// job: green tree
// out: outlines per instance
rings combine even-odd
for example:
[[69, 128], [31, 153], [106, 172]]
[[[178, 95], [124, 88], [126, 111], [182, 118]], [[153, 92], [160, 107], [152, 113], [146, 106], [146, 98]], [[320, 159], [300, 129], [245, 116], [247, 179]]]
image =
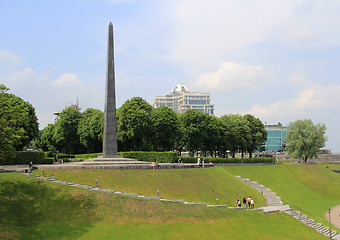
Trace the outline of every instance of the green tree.
[[205, 118], [203, 122], [202, 123], [203, 129], [205, 130], [204, 141], [203, 139], [202, 151], [204, 152], [204, 156], [207, 156], [208, 151], [212, 157], [216, 156], [216, 151], [220, 149], [220, 145], [221, 145], [224, 139], [224, 134], [225, 129], [223, 123], [219, 118], [205, 114]]
[[38, 141], [36, 142], [36, 146], [44, 151], [52, 151], [56, 149], [56, 144], [53, 139], [54, 131], [54, 124], [48, 124], [44, 129], [40, 130], [40, 135]]
[[246, 121], [241, 115], [237, 114], [232, 114], [228, 115], [225, 115], [220, 118], [224, 123], [226, 128], [226, 134], [225, 138], [227, 139], [226, 144], [226, 149], [230, 151], [232, 153], [232, 157], [235, 157], [235, 153], [240, 150], [242, 153], [242, 157], [247, 148], [251, 138], [250, 129]]
[[9, 89], [2, 84], [0, 86], [0, 139], [3, 151], [8, 152], [13, 152], [13, 147], [17, 150], [21, 150], [35, 138], [39, 135], [39, 126], [34, 107], [30, 103], [25, 101], [19, 97], [12, 94], [6, 93]]
[[311, 119], [306, 119], [304, 120], [297, 120], [290, 124], [287, 130], [287, 138], [286, 142], [288, 151], [290, 155], [295, 158], [300, 158], [306, 161], [310, 158], [317, 157], [317, 153], [320, 148], [324, 147], [327, 139], [325, 135], [326, 127], [324, 124], [318, 124], [314, 125]]
[[0, 159], [3, 159], [13, 157], [15, 153], [15, 149], [14, 144], [15, 140], [18, 135], [17, 135], [12, 127], [15, 123], [15, 119], [19, 117], [18, 113], [14, 110], [9, 108], [8, 101], [6, 94], [6, 93], [9, 89], [2, 84], [0, 86]]
[[263, 145], [267, 138], [267, 133], [263, 124], [259, 119], [250, 114], [246, 114], [244, 117], [250, 130], [250, 140], [248, 145], [247, 146], [247, 150], [249, 154], [249, 158], [253, 157], [252, 156], [252, 153], [256, 150], [262, 145]]
[[151, 114], [151, 118], [153, 129], [153, 134], [152, 139], [154, 150], [159, 151], [166, 151], [173, 150], [180, 137], [181, 132], [180, 131], [180, 123], [178, 119], [177, 114], [171, 109], [164, 106], [153, 110]]
[[54, 131], [53, 140], [56, 144], [56, 148], [61, 152], [66, 153], [80, 153], [82, 149], [82, 146], [79, 139], [79, 135], [77, 134], [77, 130], [79, 122], [81, 118], [81, 113], [77, 110], [73, 108], [67, 108], [60, 113], [59, 118], [54, 125]]
[[196, 110], [191, 109], [184, 112], [180, 119], [184, 131], [183, 140], [186, 149], [191, 152], [191, 156], [192, 155], [196, 152], [202, 150], [203, 147], [207, 137], [208, 129], [208, 121], [205, 121], [209, 118], [208, 114], [201, 113]]
[[103, 112], [97, 109], [89, 108], [83, 112], [80, 120], [78, 126], [78, 134], [80, 138], [80, 142], [85, 146], [86, 150], [86, 152], [91, 153], [97, 153], [102, 151], [103, 137], [104, 114]]
[[153, 131], [152, 121], [151, 118], [151, 114], [153, 107], [140, 97], [135, 97], [131, 99], [126, 101], [117, 111], [117, 129], [118, 147], [120, 151], [131, 151], [135, 150], [140, 151], [146, 151], [152, 149], [152, 145], [151, 138]]

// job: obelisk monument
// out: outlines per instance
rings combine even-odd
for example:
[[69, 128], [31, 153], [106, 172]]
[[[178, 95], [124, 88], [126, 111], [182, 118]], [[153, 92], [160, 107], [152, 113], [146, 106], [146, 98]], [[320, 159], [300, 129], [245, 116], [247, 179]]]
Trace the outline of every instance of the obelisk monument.
[[113, 28], [111, 21], [108, 28], [108, 44], [107, 55], [106, 78], [105, 101], [104, 116], [104, 120], [103, 143], [103, 158], [113, 158], [120, 157], [117, 154], [117, 132], [116, 107], [115, 81], [114, 56]]

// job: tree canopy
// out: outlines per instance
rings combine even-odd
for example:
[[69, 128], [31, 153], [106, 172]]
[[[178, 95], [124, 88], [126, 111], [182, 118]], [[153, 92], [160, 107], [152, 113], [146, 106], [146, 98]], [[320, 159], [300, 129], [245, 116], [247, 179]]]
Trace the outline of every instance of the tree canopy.
[[21, 150], [35, 138], [39, 135], [39, 126], [34, 107], [30, 103], [25, 101], [19, 97], [13, 94], [7, 93], [9, 89], [1, 83], [0, 88], [0, 157], [12, 155], [15, 150]]
[[81, 118], [81, 114], [78, 109], [71, 108], [67, 108], [60, 113], [59, 118], [56, 122], [54, 128], [53, 140], [55, 144], [57, 149], [61, 152], [66, 153], [81, 153], [81, 146], [78, 133], [77, 131], [79, 122]]
[[154, 108], [148, 103], [140, 97], [135, 97], [129, 100], [128, 100], [118, 109], [117, 114], [117, 128], [118, 148], [121, 151], [130, 151], [134, 150], [140, 151], [151, 150], [152, 148], [151, 139], [153, 128], [151, 117], [151, 113]]
[[104, 119], [104, 113], [97, 109], [89, 108], [83, 112], [80, 120], [78, 124], [78, 127], [77, 132], [79, 136], [80, 142], [86, 149], [86, 152], [90, 153], [97, 152], [101, 152], [102, 150]]
[[155, 151], [165, 151], [174, 150], [176, 144], [181, 137], [180, 123], [176, 114], [172, 109], [164, 106], [153, 110], [151, 115], [151, 119], [153, 127], [153, 135], [152, 137], [153, 147]]
[[[243, 152], [248, 151], [251, 153], [261, 146], [266, 139], [266, 132], [262, 123], [260, 120], [249, 114], [244, 116], [238, 115], [226, 115], [219, 118], [192, 109], [182, 113], [176, 113], [171, 109], [166, 107], [162, 107], [155, 109], [143, 99], [139, 97], [134, 97], [123, 104], [117, 111], [117, 127], [118, 151], [166, 151], [177, 150], [178, 152], [187, 151], [191, 153], [200, 152], [205, 156], [209, 155], [214, 156], [226, 156], [230, 151], [235, 157], [235, 153], [239, 151]], [[38, 145], [43, 149], [53, 150], [53, 148], [66, 153], [87, 152], [99, 152], [102, 150], [103, 132], [103, 111], [90, 108], [82, 113], [75, 109], [67, 109], [62, 112], [58, 120], [41, 131], [41, 135]]]
[[321, 148], [325, 146], [325, 143], [327, 139], [325, 135], [326, 127], [324, 124], [318, 124], [314, 125], [311, 119], [307, 119], [303, 120], [297, 120], [289, 125], [287, 132], [287, 138], [286, 142], [288, 151], [291, 156], [295, 158], [300, 158], [306, 161], [311, 158], [317, 157], [317, 153]]

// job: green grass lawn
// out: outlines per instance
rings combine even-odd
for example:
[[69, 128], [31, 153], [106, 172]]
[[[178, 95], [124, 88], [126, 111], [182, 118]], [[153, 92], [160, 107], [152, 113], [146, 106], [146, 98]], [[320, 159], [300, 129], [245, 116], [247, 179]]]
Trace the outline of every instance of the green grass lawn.
[[[157, 196], [157, 190], [159, 190], [161, 198], [174, 199], [178, 199], [195, 202], [205, 202], [209, 204], [216, 204], [216, 198], [219, 198], [219, 204], [226, 204], [230, 206], [235, 206], [237, 197], [250, 196], [254, 196], [257, 206], [261, 206], [265, 204], [265, 199], [259, 192], [240, 181], [232, 175], [227, 172], [222, 168], [214, 167], [216, 168], [192, 169], [167, 169], [145, 170], [45, 170], [45, 174], [48, 176], [54, 175], [56, 179], [60, 179], [83, 184], [95, 186], [97, 178], [98, 179], [99, 187], [112, 189], [120, 191], [139, 194], [149, 196]], [[41, 170], [37, 170], [36, 173], [41, 174]]]
[[210, 208], [199, 206], [191, 206], [175, 203], [145, 200], [95, 192], [38, 180], [16, 173], [0, 174], [0, 239], [147, 239], [258, 239], [328, 239], [312, 229], [307, 227], [290, 216], [280, 213], [275, 213], [266, 215], [262, 212], [234, 210], [219, 208]]
[[237, 166], [223, 167], [229, 173], [242, 176], [265, 185], [266, 187], [270, 188], [280, 196], [283, 202], [290, 205], [295, 210], [301, 211], [304, 214], [313, 219], [326, 225], [327, 227], [328, 223], [325, 217], [327, 209], [340, 204], [340, 175], [331, 171], [331, 167], [327, 168], [325, 167], [329, 165], [323, 165], [319, 164], [315, 165], [293, 164], [287, 164], [283, 165], [257, 166], [243, 167]]
[[323, 166], [330, 169], [340, 170], [340, 164], [322, 164], [322, 166]]

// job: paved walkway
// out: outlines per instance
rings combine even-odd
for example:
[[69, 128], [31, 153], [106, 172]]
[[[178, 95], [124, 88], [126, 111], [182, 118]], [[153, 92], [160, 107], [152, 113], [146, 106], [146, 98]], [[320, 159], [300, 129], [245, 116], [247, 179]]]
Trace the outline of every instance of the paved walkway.
[[[331, 210], [330, 216], [332, 218], [330, 219], [332, 224], [339, 229], [340, 229], [340, 205], [338, 205], [334, 207]], [[326, 219], [329, 220], [329, 214], [327, 212], [326, 216]]]

